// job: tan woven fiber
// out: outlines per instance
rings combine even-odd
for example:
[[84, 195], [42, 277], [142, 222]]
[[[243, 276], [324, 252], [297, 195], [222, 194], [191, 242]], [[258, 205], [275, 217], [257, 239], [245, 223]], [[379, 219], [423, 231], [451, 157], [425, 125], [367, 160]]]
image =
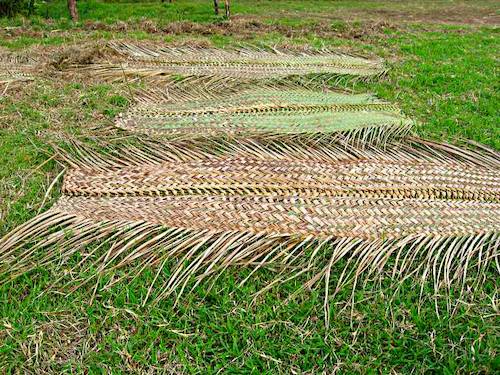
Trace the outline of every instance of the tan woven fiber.
[[143, 222], [169, 227], [183, 228], [221, 232], [235, 231], [276, 235], [306, 237], [312, 235], [319, 239], [331, 237], [350, 237], [373, 240], [379, 238], [393, 239], [414, 235], [437, 236], [459, 236], [500, 232], [500, 204], [487, 202], [415, 199], [339, 197], [319, 197], [315, 198], [260, 196], [201, 196], [128, 197], [98, 198], [80, 197], [62, 198], [54, 209], [60, 212], [96, 222], [116, 221]]
[[37, 54], [21, 53], [13, 53], [5, 49], [0, 49], [0, 97], [4, 94], [11, 88], [16, 87], [24, 82], [32, 81], [40, 70], [41, 65], [40, 58]]
[[[417, 233], [453, 235], [500, 230], [500, 178], [495, 171], [434, 162], [399, 162], [364, 160], [324, 163], [320, 164], [307, 160], [288, 161], [270, 158], [227, 157], [182, 163], [166, 163], [162, 165], [126, 168], [105, 172], [82, 170], [69, 171], [63, 186], [64, 194], [82, 198], [68, 199], [57, 208], [63, 212], [79, 215], [96, 221], [105, 220], [145, 221], [165, 226], [226, 231], [235, 230], [284, 234], [370, 238], [383, 236], [392, 238]], [[87, 200], [88, 195], [101, 198]], [[453, 199], [468, 200], [472, 202], [460, 202]]]
[[34, 79], [33, 75], [26, 71], [22, 69], [16, 68], [10, 68], [0, 67], [0, 85], [5, 85], [11, 83], [30, 81]]
[[329, 78], [347, 76], [362, 78], [370, 78], [379, 76], [385, 73], [386, 69], [380, 61], [367, 59], [362, 57], [328, 51], [300, 51], [247, 48], [237, 49], [208, 49], [190, 48], [148, 47], [144, 45], [119, 42], [110, 42], [109, 47], [120, 57], [112, 59], [110, 64], [97, 64], [90, 66], [93, 72], [106, 79], [121, 79], [125, 76], [161, 79], [169, 76], [200, 77], [224, 77], [228, 80], [232, 79], [243, 80], [274, 79], [295, 76], [315, 75]]
[[[108, 45], [122, 55], [136, 62], [148, 63], [152, 66], [165, 66], [169, 68], [184, 67], [188, 69], [206, 69], [209, 74], [220, 69], [225, 69], [229, 72], [263, 75], [284, 73], [286, 75], [290, 74], [287, 69], [296, 70], [296, 74], [319, 73], [328, 73], [334, 70], [350, 73], [367, 75], [378, 74], [382, 72], [384, 67], [380, 61], [329, 51], [322, 51], [296, 52], [292, 50], [269, 50], [247, 49], [232, 50], [216, 49], [181, 48], [160, 47], [150, 48], [136, 44], [112, 42]], [[245, 70], [239, 71], [240, 66]]]
[[[500, 235], [500, 168], [487, 168], [461, 161], [433, 159], [402, 160], [350, 158], [319, 161], [304, 154], [287, 158], [285, 153], [274, 155], [267, 153], [252, 155], [244, 153], [195, 158], [189, 161], [157, 162], [126, 166], [93, 169], [91, 161], [67, 172], [63, 185], [63, 195], [51, 209], [14, 230], [0, 241], [0, 283], [38, 267], [49, 264], [56, 259], [61, 263], [89, 245], [92, 250], [77, 267], [92, 267], [102, 272], [134, 263], [140, 269], [161, 265], [169, 259], [178, 259], [166, 284], [160, 287], [157, 298], [163, 298], [175, 292], [180, 295], [193, 276], [198, 282], [207, 277], [215, 277], [231, 265], [246, 265], [254, 269], [271, 264], [279, 269], [318, 270], [308, 286], [328, 276], [332, 265], [342, 259], [349, 259], [348, 266], [356, 279], [362, 274], [380, 274], [391, 255], [397, 256], [392, 274], [398, 278], [418, 272], [422, 282], [430, 277], [438, 288], [463, 279], [472, 265], [479, 271], [490, 265], [498, 254]], [[101, 247], [100, 243], [109, 243], [109, 250], [98, 256], [91, 255]], [[439, 270], [429, 276], [427, 270], [437, 265]], [[325, 267], [325, 256], [331, 260]], [[346, 275], [337, 286], [346, 282]]]
[[14, 56], [0, 56], [0, 87], [11, 86], [17, 83], [19, 83], [33, 80], [37, 69], [35, 64], [30, 60], [22, 59], [21, 58], [19, 62]]
[[102, 197], [123, 196], [214, 195], [244, 195], [318, 197], [353, 196], [360, 197], [444, 199], [458, 199], [496, 202], [500, 200], [500, 176], [493, 170], [467, 167], [449, 163], [429, 162], [372, 160], [357, 160], [335, 161], [319, 163], [305, 158], [290, 161], [269, 157], [261, 158], [247, 157], [226, 157], [179, 163], [167, 163], [124, 168], [102, 172], [85, 169], [70, 170], [66, 176], [63, 187], [63, 193], [67, 195], [98, 196]]

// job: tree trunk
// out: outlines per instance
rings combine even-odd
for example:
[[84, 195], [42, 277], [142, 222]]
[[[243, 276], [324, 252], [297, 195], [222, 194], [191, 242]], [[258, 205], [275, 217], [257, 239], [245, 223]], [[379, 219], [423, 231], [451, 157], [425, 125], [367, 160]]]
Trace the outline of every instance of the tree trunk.
[[228, 20], [230, 17], [230, 0], [225, 0], [224, 9], [225, 7], [225, 15]]
[[35, 4], [35, 0], [30, 0], [28, 4], [28, 15], [31, 16], [34, 12]]
[[214, 0], [214, 7], [215, 15], [219, 15], [219, 5], [218, 0]]
[[73, 22], [78, 22], [78, 18], [79, 18], [76, 4], [76, 0], [68, 0], [67, 2], [70, 15]]

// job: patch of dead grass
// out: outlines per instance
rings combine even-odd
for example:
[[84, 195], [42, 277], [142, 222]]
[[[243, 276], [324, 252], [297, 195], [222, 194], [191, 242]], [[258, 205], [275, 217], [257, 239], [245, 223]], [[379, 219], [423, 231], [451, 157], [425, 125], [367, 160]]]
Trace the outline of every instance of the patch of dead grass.
[[87, 65], [96, 62], [100, 58], [104, 57], [104, 52], [102, 47], [97, 44], [90, 44], [86, 45], [73, 45], [65, 48], [61, 48], [56, 51], [48, 64], [57, 70], [63, 70], [73, 65]]
[[36, 366], [41, 370], [44, 369], [48, 370], [55, 365], [61, 365], [71, 362], [78, 363], [90, 351], [95, 349], [96, 343], [95, 337], [89, 333], [89, 324], [87, 320], [82, 318], [77, 318], [69, 314], [65, 314], [61, 316], [51, 317], [47, 322], [39, 323], [34, 328], [35, 333], [28, 336], [27, 340], [20, 343], [20, 349], [25, 357], [27, 367]]

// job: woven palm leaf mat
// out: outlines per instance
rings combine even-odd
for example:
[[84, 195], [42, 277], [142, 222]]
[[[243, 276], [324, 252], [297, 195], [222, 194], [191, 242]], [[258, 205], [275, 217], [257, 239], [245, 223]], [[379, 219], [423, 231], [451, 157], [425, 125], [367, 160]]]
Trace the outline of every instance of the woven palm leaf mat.
[[6, 85], [15, 83], [22, 82], [30, 81], [34, 79], [33, 75], [29, 73], [26, 69], [3, 67], [3, 65], [0, 69], [0, 85]]
[[108, 45], [115, 53], [115, 57], [105, 64], [98, 64], [91, 66], [92, 72], [110, 80], [121, 80], [124, 76], [160, 79], [173, 76], [196, 77], [224, 77], [226, 82], [233, 78], [237, 80], [250, 80], [282, 78], [292, 76], [301, 76], [312, 75], [321, 76], [325, 79], [347, 76], [365, 79], [376, 77], [385, 73], [386, 69], [382, 61], [329, 51], [304, 51], [300, 52], [289, 50], [265, 49], [217, 49], [211, 48], [205, 49], [199, 48], [149, 47], [136, 44], [120, 42], [112, 42]]
[[163, 96], [161, 92], [143, 91], [138, 98], [139, 103], [117, 118], [116, 125], [120, 128], [166, 140], [229, 136], [269, 138], [289, 138], [294, 136], [335, 141], [335, 135], [364, 142], [381, 142], [408, 134], [413, 122], [402, 115], [398, 107], [366, 94], [352, 94], [333, 91], [315, 91], [304, 88], [283, 88], [253, 87], [222, 95], [211, 92], [178, 95], [174, 98]]
[[[91, 263], [100, 272], [128, 265], [133, 269], [158, 266], [160, 271], [167, 260], [178, 260], [164, 285], [159, 286], [159, 298], [182, 291], [192, 277], [199, 282], [206, 277], [215, 277], [232, 264], [254, 268], [270, 265], [281, 270], [275, 281], [288, 279], [291, 273], [314, 269], [318, 270], [308, 286], [324, 278], [328, 282], [331, 266], [342, 259], [348, 260], [347, 274], [356, 279], [362, 274], [380, 274], [389, 259], [393, 259], [393, 277], [400, 278], [417, 271], [423, 280], [431, 278], [437, 287], [464, 280], [468, 267], [489, 267], [498, 255], [500, 239], [500, 166], [485, 168], [464, 161], [418, 160], [399, 161], [347, 158], [321, 162], [304, 156], [290, 158], [231, 154], [224, 156], [181, 162], [163, 162], [103, 170], [92, 168], [92, 162], [67, 172], [59, 201], [49, 210], [11, 232], [0, 243], [1, 281], [55, 261], [64, 264], [71, 256], [82, 251], [83, 260], [79, 264]], [[106, 242], [110, 248], [103, 254], [95, 257], [92, 244]]]
[[0, 51], [0, 89], [6, 89], [20, 83], [33, 80], [37, 69], [37, 61], [29, 56], [20, 54], [4, 53]]

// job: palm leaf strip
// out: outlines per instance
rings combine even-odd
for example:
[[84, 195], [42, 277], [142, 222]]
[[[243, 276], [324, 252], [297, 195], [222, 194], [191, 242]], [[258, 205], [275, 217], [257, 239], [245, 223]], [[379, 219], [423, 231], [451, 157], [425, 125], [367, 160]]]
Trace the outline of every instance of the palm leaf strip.
[[119, 58], [111, 58], [109, 63], [96, 64], [89, 67], [94, 73], [110, 80], [120, 80], [124, 77], [139, 77], [160, 80], [168, 80], [174, 77], [204, 77], [204, 81], [214, 83], [222, 78], [225, 85], [232, 80], [240, 81], [245, 80], [252, 81], [266, 79], [281, 79], [292, 76], [298, 77], [309, 76], [325, 81], [346, 77], [362, 79], [371, 79], [382, 75], [387, 71], [382, 62], [352, 55], [323, 50], [317, 51], [301, 51], [247, 48], [235, 49], [194, 48], [152, 47], [136, 44], [121, 42], [110, 42], [109, 46]]
[[0, 54], [0, 89], [4, 88], [3, 91], [14, 84], [30, 81], [34, 79], [34, 74], [37, 69], [37, 61], [31, 57], [23, 54], [16, 54], [4, 52]]
[[[500, 167], [484, 168], [464, 160], [432, 158], [418, 158], [401, 161], [379, 158], [367, 159], [341, 156], [320, 162], [305, 151], [301, 155], [237, 154], [192, 159], [188, 161], [168, 161], [137, 164], [134, 160], [127, 166], [103, 169], [91, 167], [94, 162], [83, 163], [66, 174], [60, 199], [52, 208], [6, 235], [0, 242], [0, 265], [3, 282], [38, 267], [45, 266], [55, 261], [64, 262], [83, 249], [84, 258], [77, 266], [97, 270], [96, 275], [127, 265], [131, 273], [150, 267], [162, 267], [169, 259], [178, 261], [163, 285], [156, 285], [159, 299], [177, 292], [179, 296], [193, 277], [197, 284], [207, 277], [215, 278], [228, 267], [236, 265], [257, 269], [270, 265], [283, 270], [276, 278], [276, 283], [308, 270], [317, 270], [307, 286], [311, 287], [322, 279], [329, 280], [332, 266], [344, 258], [347, 264], [335, 290], [351, 279], [357, 280], [362, 275], [380, 275], [389, 259], [393, 261], [392, 276], [399, 280], [414, 274], [420, 275], [422, 282], [433, 279], [436, 291], [444, 285], [449, 288], [454, 282], [465, 285], [467, 272], [472, 266], [481, 271], [493, 264], [498, 254], [500, 238]], [[109, 248], [98, 256], [96, 248], [89, 245], [107, 243]]]
[[344, 140], [351, 140], [376, 143], [406, 135], [414, 123], [402, 115], [398, 107], [365, 94], [351, 94], [333, 91], [314, 91], [296, 87], [254, 87], [235, 91], [229, 91], [225, 95], [214, 94], [212, 90], [207, 92], [189, 93], [170, 92], [142, 92], [138, 99], [138, 104], [117, 118], [116, 125], [120, 128], [141, 134], [146, 134], [160, 140], [173, 140], [235, 136], [239, 137], [269, 139], [286, 139], [295, 138], [335, 141], [340, 137]]

